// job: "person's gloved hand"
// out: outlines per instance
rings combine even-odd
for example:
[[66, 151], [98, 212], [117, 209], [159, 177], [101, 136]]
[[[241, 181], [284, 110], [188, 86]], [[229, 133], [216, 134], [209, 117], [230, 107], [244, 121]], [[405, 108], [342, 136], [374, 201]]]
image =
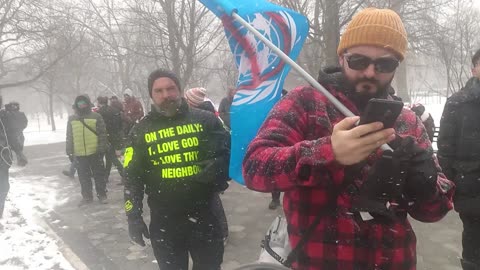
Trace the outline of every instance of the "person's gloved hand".
[[136, 243], [142, 246], [145, 246], [145, 242], [143, 238], [144, 237], [148, 239], [150, 239], [148, 228], [143, 219], [141, 216], [135, 217], [130, 217], [129, 215], [128, 220], [128, 225], [129, 235], [132, 240]]
[[438, 170], [432, 154], [426, 150], [421, 148], [417, 145], [412, 137], [407, 137], [402, 139], [401, 139], [398, 146], [394, 152], [394, 157], [400, 160], [408, 161], [407, 173], [405, 189], [405, 194], [409, 199], [416, 200], [427, 200], [436, 193], [437, 178]]
[[353, 197], [352, 207], [352, 211], [367, 212], [393, 218], [395, 217], [394, 213], [390, 207], [389, 202], [393, 201], [401, 196], [404, 188], [406, 175], [404, 167], [405, 163], [400, 163], [393, 158], [393, 153], [390, 151], [384, 151], [381, 158], [372, 166], [366, 179], [361, 186], [357, 195]]

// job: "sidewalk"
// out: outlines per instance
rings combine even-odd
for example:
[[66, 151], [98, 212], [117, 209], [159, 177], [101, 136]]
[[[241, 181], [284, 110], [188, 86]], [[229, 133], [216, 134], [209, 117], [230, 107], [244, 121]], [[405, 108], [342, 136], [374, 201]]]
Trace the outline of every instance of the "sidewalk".
[[[86, 207], [78, 208], [77, 204], [81, 198], [78, 178], [72, 180], [62, 175], [61, 170], [68, 165], [68, 160], [64, 154], [64, 142], [55, 144], [26, 147], [26, 154], [29, 158], [29, 163], [26, 168], [12, 172], [11, 191], [17, 198], [25, 196], [34, 203], [31, 207], [61, 239], [61, 250], [71, 250], [73, 254], [63, 252], [65, 256], [75, 268], [80, 269], [86, 265], [90, 269], [158, 269], [151, 247], [142, 248], [129, 240], [126, 219], [123, 208], [123, 186], [116, 185], [120, 180], [118, 173], [113, 169], [108, 185], [108, 205], [101, 205], [97, 201]], [[225, 251], [223, 269], [232, 270], [241, 265], [255, 261], [258, 257], [260, 249], [260, 242], [267, 228], [275, 216], [282, 213], [282, 210], [271, 211], [267, 209], [271, 194], [263, 194], [251, 191], [233, 182], [222, 198], [229, 223], [230, 235]], [[461, 223], [456, 213], [451, 212], [443, 221], [433, 224], [423, 224], [412, 220], [418, 239], [418, 269], [441, 269], [459, 270], [459, 255], [461, 251]], [[148, 206], [144, 202], [145, 222], [149, 223]]]

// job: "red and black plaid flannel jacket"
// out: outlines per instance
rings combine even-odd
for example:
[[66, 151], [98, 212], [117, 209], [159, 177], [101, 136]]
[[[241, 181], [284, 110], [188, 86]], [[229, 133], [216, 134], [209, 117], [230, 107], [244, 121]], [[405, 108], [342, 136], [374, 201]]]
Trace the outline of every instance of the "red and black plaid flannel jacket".
[[[443, 173], [438, 173], [437, 185], [438, 193], [428, 201], [404, 204], [403, 217], [397, 221], [388, 223], [377, 219], [363, 221], [357, 213], [351, 213], [352, 193], [342, 185], [346, 175], [346, 168], [335, 161], [330, 138], [334, 125], [345, 117], [322, 94], [310, 87], [300, 87], [293, 90], [274, 107], [249, 147], [243, 163], [243, 174], [248, 188], [261, 192], [284, 191], [284, 209], [288, 223], [289, 236], [292, 247], [296, 246], [302, 234], [310, 225], [318, 214], [322, 211], [324, 216], [305, 246], [294, 266], [295, 269], [319, 270], [380, 269], [400, 270], [416, 268], [416, 238], [406, 214], [422, 222], [434, 222], [440, 220], [452, 207], [453, 183], [446, 179]], [[419, 146], [426, 149], [431, 147], [425, 128], [413, 112], [404, 108], [394, 127], [399, 136], [414, 136]], [[369, 170], [379, 156], [379, 151], [369, 157], [366, 165], [353, 177], [355, 185], [360, 186], [366, 177]], [[353, 112], [358, 114], [356, 107], [344, 94], [328, 85], [328, 90]], [[330, 210], [331, 205], [333, 200], [334, 210]]]

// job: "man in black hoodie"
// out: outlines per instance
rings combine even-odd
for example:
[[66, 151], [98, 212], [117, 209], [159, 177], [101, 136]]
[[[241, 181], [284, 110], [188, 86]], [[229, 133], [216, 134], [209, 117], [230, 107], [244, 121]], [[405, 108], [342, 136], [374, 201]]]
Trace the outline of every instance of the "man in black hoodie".
[[26, 157], [23, 152], [25, 138], [23, 132], [23, 130], [28, 126], [28, 120], [24, 112], [20, 111], [20, 106], [18, 102], [13, 101], [5, 105], [5, 109], [8, 115], [8, 118], [11, 119], [12, 129], [11, 135], [12, 133], [13, 140], [10, 144], [17, 157], [17, 164], [20, 166], [25, 166], [28, 162]]
[[472, 76], [461, 91], [455, 93], [447, 100], [440, 123], [440, 128], [438, 140], [438, 158], [446, 176], [456, 184], [456, 191], [454, 197], [454, 208], [460, 215], [464, 228], [462, 236], [463, 253], [462, 264], [464, 270], [480, 269], [480, 151], [480, 122], [478, 118], [480, 114], [480, 49], [472, 57]]
[[105, 155], [105, 181], [108, 182], [112, 165], [113, 164], [117, 169], [122, 179], [120, 184], [124, 184], [124, 172], [123, 167], [121, 163], [118, 159], [116, 154], [116, 150], [120, 150], [122, 148], [123, 140], [121, 111], [116, 108], [109, 105], [108, 102], [108, 97], [104, 96], [99, 96], [97, 99], [98, 108], [99, 108], [97, 112], [103, 117], [105, 123], [107, 134], [107, 142], [108, 140], [107, 149]]
[[[182, 95], [182, 90], [178, 79], [175, 74], [165, 70], [156, 70], [148, 77], [148, 90], [153, 102], [152, 111], [137, 124], [133, 128], [130, 135], [130, 145], [126, 148], [124, 165], [127, 176], [124, 195], [125, 199], [125, 209], [128, 219], [130, 237], [138, 244], [145, 246], [143, 237], [150, 237], [155, 256], [162, 270], [188, 269], [188, 253], [193, 259], [193, 270], [218, 270], [223, 260], [223, 243], [218, 221], [211, 211], [210, 204], [215, 193], [225, 187], [228, 176], [228, 160], [229, 152], [226, 137], [228, 136], [221, 123], [212, 113], [189, 107]], [[142, 218], [144, 193], [148, 194], [148, 203], [151, 215], [151, 222], [148, 229]]]

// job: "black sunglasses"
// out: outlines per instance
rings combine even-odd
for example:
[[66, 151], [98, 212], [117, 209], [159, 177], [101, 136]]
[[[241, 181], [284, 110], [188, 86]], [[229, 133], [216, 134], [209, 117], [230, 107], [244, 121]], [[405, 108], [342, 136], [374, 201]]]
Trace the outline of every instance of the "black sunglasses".
[[358, 54], [346, 54], [345, 57], [349, 68], [355, 70], [365, 70], [370, 64], [374, 64], [375, 71], [379, 73], [390, 73], [394, 71], [398, 67], [400, 62], [396, 59], [391, 57], [381, 57], [376, 59], [372, 59], [366, 56]]

